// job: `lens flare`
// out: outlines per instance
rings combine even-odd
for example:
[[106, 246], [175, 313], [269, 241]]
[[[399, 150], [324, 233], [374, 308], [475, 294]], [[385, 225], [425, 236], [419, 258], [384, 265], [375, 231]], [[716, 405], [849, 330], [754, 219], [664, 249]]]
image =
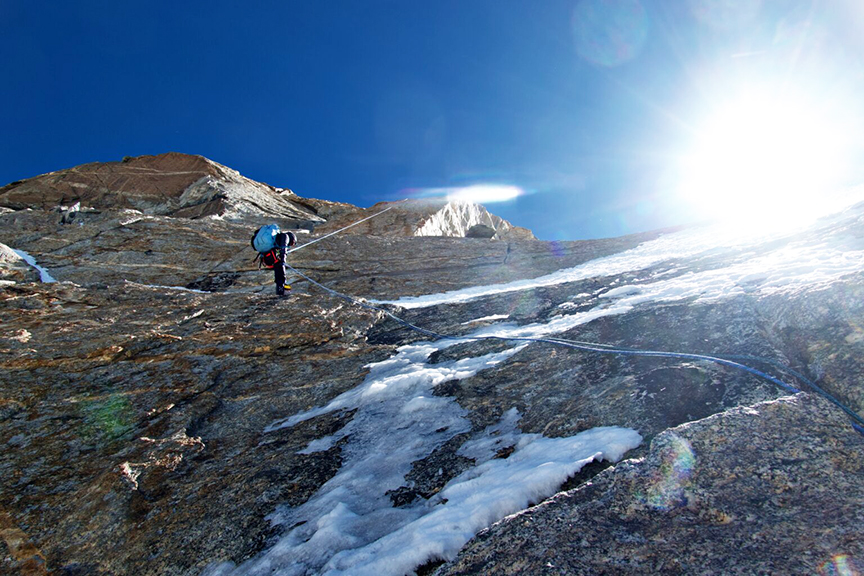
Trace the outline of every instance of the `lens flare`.
[[447, 194], [448, 200], [456, 200], [472, 202], [480, 204], [500, 202], [511, 200], [516, 198], [522, 194], [522, 190], [518, 187], [509, 185], [479, 184], [466, 187], [451, 189]]
[[507, 316], [520, 316], [533, 313], [541, 304], [540, 299], [534, 290], [526, 290], [514, 294], [510, 301], [506, 312]]
[[861, 576], [864, 572], [864, 567], [854, 559], [847, 555], [843, 554], [834, 556], [832, 559], [826, 562], [819, 567], [819, 572], [820, 576]]
[[645, 504], [655, 509], [667, 511], [679, 506], [684, 506], [688, 504], [687, 492], [696, 463], [696, 457], [689, 442], [685, 439], [673, 433], [661, 451], [661, 464], [654, 472], [645, 491], [636, 496]]
[[558, 241], [550, 241], [548, 245], [549, 245], [549, 249], [553, 256], [557, 258], [562, 258], [565, 254], [565, 250], [562, 244]]
[[726, 31], [740, 28], [751, 23], [760, 13], [762, 0], [689, 0], [691, 13], [701, 22], [713, 28]]
[[107, 397], [87, 402], [84, 406], [85, 417], [84, 422], [84, 433], [89, 436], [96, 436], [111, 440], [119, 439], [132, 430], [134, 417], [133, 411], [129, 402], [125, 397], [119, 394], [113, 394]]

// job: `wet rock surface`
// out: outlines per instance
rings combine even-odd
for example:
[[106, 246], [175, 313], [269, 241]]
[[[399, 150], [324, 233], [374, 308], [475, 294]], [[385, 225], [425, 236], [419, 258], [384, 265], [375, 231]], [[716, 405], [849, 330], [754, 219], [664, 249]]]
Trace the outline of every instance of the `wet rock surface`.
[[[0, 189], [0, 253], [0, 572], [14, 574], [199, 574], [213, 562], [253, 559], [291, 528], [269, 520], [277, 508], [301, 506], [340, 470], [350, 435], [319, 452], [301, 453], [312, 442], [347, 428], [357, 414], [350, 408], [320, 414], [289, 427], [272, 426], [298, 413], [320, 407], [363, 382], [372, 364], [392, 358], [399, 347], [428, 339], [378, 311], [357, 307], [295, 275], [288, 298], [275, 297], [271, 270], [257, 270], [249, 243], [252, 229], [271, 220], [298, 231], [301, 245], [379, 210], [311, 199], [251, 181], [205, 159], [167, 156], [61, 171]], [[563, 438], [597, 426], [631, 426], [646, 439], [626, 463], [589, 465], [562, 487], [570, 491], [486, 531], [438, 573], [827, 573], [835, 557], [864, 558], [860, 536], [864, 442], [838, 410], [809, 394], [794, 396], [759, 376], [696, 358], [609, 354], [604, 349], [655, 350], [737, 358], [807, 390], [806, 384], [776, 369], [782, 363], [814, 381], [855, 410], [864, 410], [864, 272], [781, 292], [767, 290], [765, 277], [745, 274], [721, 300], [688, 293], [599, 314], [663, 280], [681, 280], [733, 266], [798, 240], [790, 237], [767, 246], [700, 253], [690, 258], [665, 258], [627, 272], [600, 265], [589, 277], [422, 308], [384, 307], [417, 326], [459, 338], [502, 325], [530, 327], [588, 317], [548, 336], [601, 349], [593, 351], [540, 342], [472, 338], [431, 354], [429, 368], [523, 347], [506, 360], [434, 386], [432, 396], [455, 400], [469, 423], [460, 431], [433, 430], [444, 439], [408, 469], [403, 484], [386, 493], [393, 507], [408, 508], [433, 498], [453, 479], [476, 464], [459, 450], [516, 407], [522, 432]], [[397, 210], [294, 253], [288, 263], [331, 288], [362, 298], [386, 300], [532, 278], [629, 250], [674, 231], [582, 242], [539, 242], [517, 234], [508, 240], [414, 236], [428, 209]], [[861, 249], [862, 224], [855, 219], [811, 232], [808, 242], [830, 240], [852, 254]], [[47, 283], [11, 249], [24, 250], [60, 282]], [[72, 223], [62, 224], [54, 203], [83, 202]], [[503, 438], [494, 456], [507, 460], [515, 446]], [[441, 560], [431, 559], [424, 572], [434, 571]], [[108, 194], [91, 180], [107, 181]]]

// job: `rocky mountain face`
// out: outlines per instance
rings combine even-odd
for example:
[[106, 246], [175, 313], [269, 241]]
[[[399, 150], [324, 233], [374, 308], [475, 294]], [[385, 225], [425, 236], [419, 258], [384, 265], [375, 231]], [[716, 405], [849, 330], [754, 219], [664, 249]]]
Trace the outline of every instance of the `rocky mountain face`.
[[213, 215], [237, 218], [247, 214], [262, 215], [317, 222], [324, 221], [297, 203], [291, 190], [278, 189], [245, 178], [235, 171], [199, 156], [170, 153], [157, 156], [128, 157], [121, 162], [93, 163], [54, 172], [10, 184], [0, 189], [0, 206], [16, 209], [29, 208], [54, 209], [79, 202], [86, 210], [133, 209], [149, 215], [162, 215], [180, 218], [196, 218]]
[[[864, 567], [864, 438], [839, 408], [811, 390], [803, 376], [858, 414], [864, 406], [864, 209], [860, 206], [796, 232], [747, 238], [699, 229], [670, 230], [597, 241], [544, 243], [493, 218], [475, 222], [485, 209], [403, 202], [361, 209], [259, 184], [204, 158], [167, 154], [56, 172], [0, 188], [0, 447], [0, 572], [11, 574], [516, 574], [856, 573]], [[256, 269], [249, 241], [252, 229], [272, 221], [297, 230], [301, 245], [392, 206], [385, 214], [291, 254], [288, 262], [307, 277], [293, 275], [289, 297], [275, 297], [271, 271]], [[463, 237], [477, 223], [496, 228], [494, 239]], [[62, 224], [57, 206], [81, 205], [72, 223]], [[308, 280], [362, 300], [350, 301]], [[763, 376], [763, 372], [798, 390], [788, 390]], [[421, 236], [436, 226], [440, 236]]]

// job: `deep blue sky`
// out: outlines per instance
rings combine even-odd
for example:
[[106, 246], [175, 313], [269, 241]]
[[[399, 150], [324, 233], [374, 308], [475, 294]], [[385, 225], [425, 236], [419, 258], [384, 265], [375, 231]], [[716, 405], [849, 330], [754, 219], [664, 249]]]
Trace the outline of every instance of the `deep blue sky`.
[[181, 1], [164, 2], [0, 0], [0, 80], [0, 184], [87, 162], [172, 151], [201, 154], [251, 177], [307, 196], [368, 206], [377, 201], [398, 199], [423, 189], [486, 183], [516, 185], [530, 192], [514, 201], [487, 205], [491, 211], [550, 240], [611, 236], [681, 223], [705, 215], [682, 207], [674, 195], [676, 159], [688, 148], [701, 119], [744, 77], [807, 87], [819, 107], [851, 106], [836, 95], [859, 94], [864, 82], [864, 7], [854, 0], [547, 0]]

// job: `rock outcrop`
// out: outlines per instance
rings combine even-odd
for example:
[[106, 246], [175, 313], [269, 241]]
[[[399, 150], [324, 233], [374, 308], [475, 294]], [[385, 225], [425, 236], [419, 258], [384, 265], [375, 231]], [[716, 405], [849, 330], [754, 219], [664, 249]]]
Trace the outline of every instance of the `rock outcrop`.
[[472, 238], [488, 238], [490, 239], [494, 237], [496, 233], [495, 229], [487, 225], [483, 224], [473, 224], [468, 230], [465, 235], [465, 237]]
[[[553, 243], [513, 237], [505, 241], [415, 234], [440, 208], [400, 202], [364, 208], [302, 197], [248, 180], [203, 158], [166, 155], [55, 172], [0, 189], [0, 284], [0, 572], [12, 574], [244, 575], [267, 565], [283, 573], [425, 573], [451, 574], [744, 573], [830, 574], [861, 570], [864, 439], [839, 409], [812, 392], [805, 377], [859, 413], [864, 409], [864, 211], [860, 206], [794, 234], [731, 241], [699, 229], [669, 230], [604, 240]], [[377, 218], [291, 254], [290, 264], [326, 287], [363, 299], [361, 307], [294, 274], [289, 298], [275, 297], [271, 273], [252, 265], [251, 229], [269, 220], [300, 229], [300, 245], [395, 204]], [[612, 451], [581, 440], [586, 432], [629, 439]], [[797, 394], [727, 362], [743, 363], [804, 391]], [[584, 443], [589, 454], [559, 461], [566, 442]], [[55, 206], [82, 203], [71, 224], [62, 224]], [[47, 282], [13, 249], [30, 256], [57, 281]], [[452, 337], [441, 340], [409, 328], [404, 322]], [[689, 354], [643, 356], [639, 349]]]

